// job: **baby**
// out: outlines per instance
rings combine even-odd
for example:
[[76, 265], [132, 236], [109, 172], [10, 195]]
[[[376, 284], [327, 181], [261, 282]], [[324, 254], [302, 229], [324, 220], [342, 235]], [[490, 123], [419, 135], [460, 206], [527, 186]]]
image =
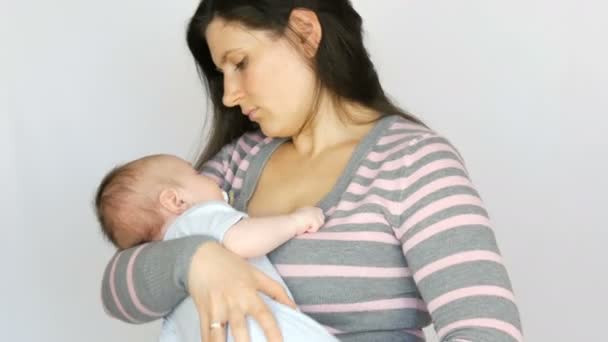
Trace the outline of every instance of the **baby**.
[[[104, 234], [118, 249], [126, 249], [145, 242], [173, 239], [190, 235], [206, 235], [215, 238], [229, 250], [249, 260], [254, 265], [280, 283], [289, 291], [275, 269], [265, 255], [293, 237], [304, 233], [317, 231], [324, 222], [323, 212], [319, 208], [309, 207], [301, 208], [288, 215], [252, 218], [236, 210], [228, 203], [229, 199], [213, 179], [200, 174], [185, 160], [169, 155], [153, 155], [136, 160], [114, 169], [104, 177], [97, 191], [95, 209]], [[300, 312], [262, 295], [269, 308], [274, 314], [285, 341], [338, 341], [314, 320]], [[201, 341], [198, 315], [192, 299], [188, 297], [164, 319], [160, 338], [161, 342], [197, 342]], [[248, 317], [247, 322], [252, 342], [265, 341], [264, 333], [258, 323]], [[229, 328], [228, 341], [234, 341]]]

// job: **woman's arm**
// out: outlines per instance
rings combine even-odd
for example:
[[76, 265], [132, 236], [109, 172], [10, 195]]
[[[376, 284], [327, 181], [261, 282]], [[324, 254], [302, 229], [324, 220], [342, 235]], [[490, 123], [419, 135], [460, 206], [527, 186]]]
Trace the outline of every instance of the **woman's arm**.
[[439, 337], [441, 341], [523, 341], [519, 314], [509, 278], [501, 256], [485, 209], [477, 192], [471, 182], [456, 150], [443, 138], [431, 134], [417, 141], [404, 156], [403, 195], [401, 204], [400, 225], [394, 230], [401, 243], [406, 258], [422, 297], [426, 303]]
[[122, 251], [115, 255], [106, 267], [102, 283], [102, 300], [105, 311], [111, 316], [128, 323], [142, 323], [149, 322], [162, 317], [172, 310], [177, 304], [187, 296], [187, 273], [191, 258], [201, 245], [212, 239], [204, 236], [192, 236], [163, 242], [152, 242]]

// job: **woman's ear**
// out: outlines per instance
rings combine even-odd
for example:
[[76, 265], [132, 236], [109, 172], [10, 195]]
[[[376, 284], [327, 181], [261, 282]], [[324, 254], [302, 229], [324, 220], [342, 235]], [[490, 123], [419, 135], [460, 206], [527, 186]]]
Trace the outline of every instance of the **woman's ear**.
[[291, 11], [289, 22], [289, 26], [297, 36], [296, 43], [304, 52], [307, 57], [310, 58], [314, 57], [319, 47], [322, 35], [322, 29], [318, 18], [315, 12], [304, 8], [297, 8]]
[[184, 199], [179, 189], [173, 188], [165, 188], [160, 192], [159, 197], [159, 201], [162, 207], [172, 213], [176, 215], [180, 215], [188, 209], [188, 203]]

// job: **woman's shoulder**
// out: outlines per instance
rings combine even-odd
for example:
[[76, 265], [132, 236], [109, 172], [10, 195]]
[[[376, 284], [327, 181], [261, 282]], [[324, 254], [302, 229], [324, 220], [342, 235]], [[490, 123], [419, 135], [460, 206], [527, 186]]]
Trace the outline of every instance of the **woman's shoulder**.
[[448, 138], [429, 127], [423, 124], [415, 122], [404, 117], [396, 115], [392, 117], [388, 118], [388, 122], [378, 138], [377, 142], [368, 155], [368, 160], [373, 162], [382, 163], [391, 162], [391, 165], [395, 166], [399, 164], [404, 167], [410, 167], [412, 164], [417, 163], [422, 166], [428, 162], [435, 161], [439, 159], [453, 159], [462, 163], [462, 158], [456, 147], [452, 144]]

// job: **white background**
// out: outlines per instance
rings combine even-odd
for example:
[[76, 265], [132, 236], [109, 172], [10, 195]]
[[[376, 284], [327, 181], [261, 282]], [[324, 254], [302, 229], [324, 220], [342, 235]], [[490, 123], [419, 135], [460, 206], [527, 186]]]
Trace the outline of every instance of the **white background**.
[[[512, 1], [360, 0], [353, 2], [364, 18], [368, 47], [387, 91], [395, 100], [452, 140], [463, 154], [473, 178], [490, 211], [521, 310], [527, 341], [602, 341], [607, 301], [606, 257], [602, 253], [608, 239], [605, 223], [608, 163], [606, 138], [600, 136], [608, 127], [608, 6], [605, 1], [543, 0]], [[101, 176], [113, 165], [149, 153], [168, 152], [192, 159], [198, 148], [206, 102], [185, 43], [184, 28], [198, 2], [147, 1], [3, 0], [0, 4], [0, 208], [3, 225], [0, 249], [0, 326], [3, 341], [154, 341], [159, 325], [132, 326], [107, 318], [100, 307], [99, 290], [102, 269], [114, 251], [99, 234], [91, 207], [92, 196]]]

